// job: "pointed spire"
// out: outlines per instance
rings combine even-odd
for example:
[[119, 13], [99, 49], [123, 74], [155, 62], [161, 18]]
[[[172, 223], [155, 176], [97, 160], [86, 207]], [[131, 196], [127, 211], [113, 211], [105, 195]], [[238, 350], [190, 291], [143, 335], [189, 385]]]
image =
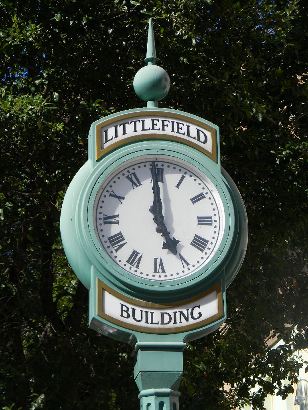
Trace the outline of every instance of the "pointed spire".
[[158, 107], [158, 102], [167, 95], [170, 87], [170, 79], [166, 71], [161, 67], [156, 65], [156, 52], [152, 17], [149, 20], [148, 30], [147, 51], [145, 61], [146, 65], [139, 70], [134, 77], [133, 86], [138, 97], [147, 102], [147, 107], [151, 108]]
[[156, 62], [156, 51], [154, 34], [153, 23], [153, 19], [151, 18], [149, 19], [148, 28], [148, 34], [147, 47], [147, 51], [146, 55], [145, 62], [149, 64], [155, 64]]

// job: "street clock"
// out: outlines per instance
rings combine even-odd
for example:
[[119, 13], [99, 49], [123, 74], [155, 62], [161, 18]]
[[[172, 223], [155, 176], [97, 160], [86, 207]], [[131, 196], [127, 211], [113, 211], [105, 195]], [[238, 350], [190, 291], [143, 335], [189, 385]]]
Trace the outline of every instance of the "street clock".
[[[182, 352], [186, 342], [203, 336], [217, 329], [226, 320], [226, 290], [238, 271], [244, 258], [247, 242], [247, 221], [244, 204], [235, 184], [220, 163], [219, 129], [216, 125], [200, 117], [177, 110], [158, 108], [157, 101], [167, 95], [170, 81], [167, 73], [155, 64], [155, 51], [152, 27], [150, 23], [146, 66], [137, 73], [134, 82], [135, 91], [140, 98], [148, 102], [147, 107], [124, 111], [99, 119], [90, 126], [88, 160], [77, 173], [68, 188], [63, 202], [60, 225], [63, 245], [69, 262], [77, 276], [89, 290], [89, 323], [92, 328], [110, 337], [136, 344], [137, 354], [135, 377], [140, 390], [141, 404], [152, 409], [178, 409], [177, 393], [173, 389], [182, 372]], [[155, 403], [158, 396], [167, 407], [157, 407]], [[167, 384], [173, 392], [166, 395], [163, 391]], [[160, 388], [153, 393], [151, 383]], [[170, 362], [169, 369], [165, 369], [165, 362]]]
[[143, 141], [116, 150], [97, 165], [87, 184], [81, 188], [79, 206], [74, 217], [77, 221], [76, 229], [82, 249], [108, 283], [117, 290], [125, 287], [128, 294], [134, 295], [138, 290], [150, 294], [157, 299], [174, 299], [177, 293], [182, 294], [189, 293], [197, 285], [201, 290], [207, 282], [212, 283], [215, 277], [222, 277], [228, 258], [233, 252], [235, 228], [238, 223], [234, 208], [236, 198], [232, 195], [230, 185], [220, 172], [220, 168], [204, 155], [185, 145], [163, 141]]

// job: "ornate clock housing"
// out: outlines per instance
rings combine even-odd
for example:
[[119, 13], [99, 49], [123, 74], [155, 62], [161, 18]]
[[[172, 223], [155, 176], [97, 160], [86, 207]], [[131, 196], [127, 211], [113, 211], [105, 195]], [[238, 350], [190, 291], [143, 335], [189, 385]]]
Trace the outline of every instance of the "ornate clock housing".
[[194, 149], [179, 144], [162, 141], [144, 141], [121, 148], [110, 154], [97, 167], [85, 184], [78, 202], [76, 226], [81, 247], [105, 282], [111, 287], [134, 295], [136, 291], [151, 295], [155, 294], [162, 298], [177, 293], [182, 296], [198, 285], [200, 290], [206, 281], [209, 283], [224, 273], [224, 264], [234, 238], [234, 231], [236, 223], [233, 202], [228, 189], [228, 184], [221, 176], [219, 166]]

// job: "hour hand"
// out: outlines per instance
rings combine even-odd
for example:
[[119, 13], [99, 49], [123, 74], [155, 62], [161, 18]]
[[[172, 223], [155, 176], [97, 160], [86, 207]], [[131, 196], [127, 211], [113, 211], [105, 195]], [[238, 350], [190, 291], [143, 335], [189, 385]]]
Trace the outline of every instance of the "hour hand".
[[166, 242], [163, 243], [163, 249], [167, 249], [172, 253], [175, 255], [177, 255], [177, 244], [181, 241], [176, 240], [175, 238], [171, 238], [168, 232], [168, 235], [164, 237], [166, 241]]
[[165, 240], [165, 242], [163, 242], [163, 249], [167, 249], [172, 253], [175, 255], [177, 254], [177, 245], [180, 241], [174, 238], [171, 238], [169, 231], [168, 231], [163, 218], [159, 218], [158, 222], [154, 217], [153, 219], [157, 226], [156, 231], [162, 235]]

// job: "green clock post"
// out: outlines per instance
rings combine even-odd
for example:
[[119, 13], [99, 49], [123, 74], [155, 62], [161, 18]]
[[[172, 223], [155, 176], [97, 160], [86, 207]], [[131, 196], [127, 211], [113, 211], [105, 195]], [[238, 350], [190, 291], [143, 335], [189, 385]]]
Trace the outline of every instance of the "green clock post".
[[137, 72], [133, 85], [138, 96], [147, 103], [147, 107], [124, 111], [102, 118], [92, 124], [89, 133], [88, 160], [76, 174], [65, 195], [61, 215], [61, 236], [68, 260], [77, 276], [89, 290], [89, 326], [109, 337], [133, 344], [137, 353], [134, 375], [140, 394], [140, 404], [142, 410], [179, 410], [179, 385], [183, 369], [183, 352], [186, 342], [202, 337], [218, 328], [226, 318], [226, 289], [237, 273], [244, 257], [247, 243], [247, 218], [241, 197], [233, 181], [220, 165], [219, 130], [217, 126], [197, 116], [176, 110], [158, 108], [158, 101], [164, 98], [169, 90], [170, 82], [167, 72], [157, 65], [152, 20], [149, 24], [146, 65]]

